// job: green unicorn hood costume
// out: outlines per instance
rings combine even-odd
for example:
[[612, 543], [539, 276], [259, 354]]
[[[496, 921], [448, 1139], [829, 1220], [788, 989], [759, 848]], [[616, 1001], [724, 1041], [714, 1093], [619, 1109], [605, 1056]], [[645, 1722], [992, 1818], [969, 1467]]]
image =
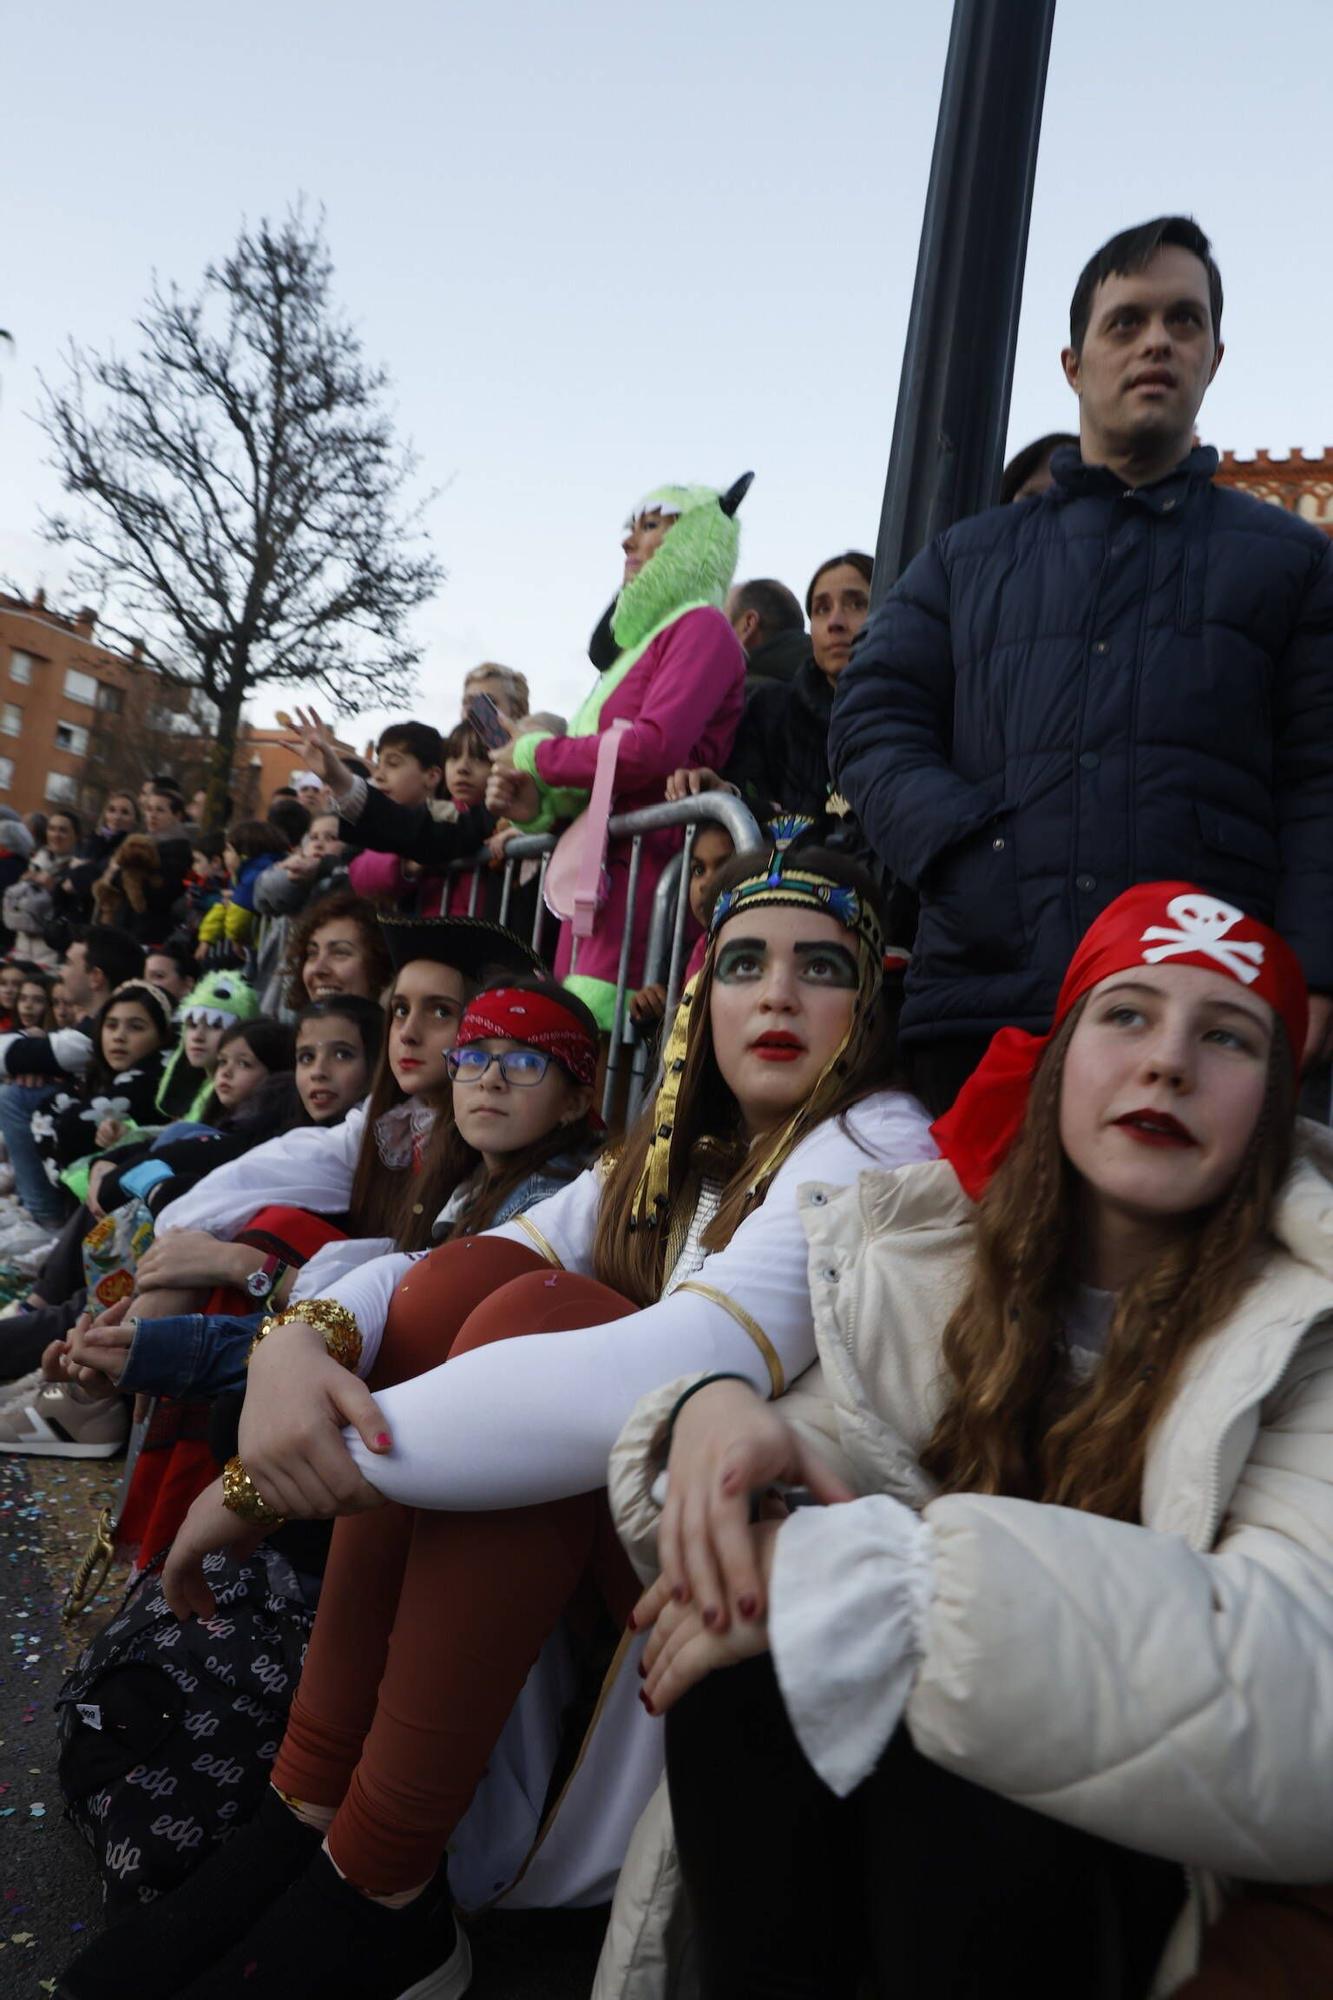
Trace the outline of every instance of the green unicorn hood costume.
[[[225, 1028], [257, 1018], [261, 1010], [257, 993], [235, 970], [218, 970], [205, 975], [178, 1006], [175, 1018], [179, 1026], [202, 1021], [211, 1026]], [[177, 1068], [185, 1060], [183, 1047], [177, 1046], [165, 1067], [156, 1100], [158, 1110], [162, 1112], [169, 1101], [172, 1081]], [[205, 1071], [187, 1110], [176, 1112], [177, 1117], [196, 1122], [211, 1091], [211, 1079]]]

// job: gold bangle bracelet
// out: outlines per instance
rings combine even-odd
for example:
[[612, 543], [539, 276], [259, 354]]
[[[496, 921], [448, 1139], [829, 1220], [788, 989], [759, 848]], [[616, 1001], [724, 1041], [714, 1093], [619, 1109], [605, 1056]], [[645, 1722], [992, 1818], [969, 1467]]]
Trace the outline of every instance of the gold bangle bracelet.
[[235, 1455], [225, 1465], [222, 1476], [224, 1506], [241, 1520], [255, 1524], [276, 1527], [282, 1525], [286, 1517], [270, 1506], [256, 1488], [239, 1455]]
[[355, 1316], [348, 1308], [331, 1299], [310, 1299], [288, 1306], [264, 1319], [250, 1347], [247, 1362], [252, 1358], [256, 1347], [277, 1327], [298, 1322], [311, 1325], [321, 1334], [327, 1351], [332, 1358], [350, 1371], [355, 1371], [362, 1355], [362, 1339]]

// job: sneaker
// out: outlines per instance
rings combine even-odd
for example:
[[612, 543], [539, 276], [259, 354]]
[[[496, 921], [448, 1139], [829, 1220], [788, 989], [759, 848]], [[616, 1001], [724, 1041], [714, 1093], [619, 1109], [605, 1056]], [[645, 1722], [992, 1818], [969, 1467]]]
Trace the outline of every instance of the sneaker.
[[34, 1395], [0, 1410], [0, 1451], [39, 1456], [85, 1459], [109, 1458], [124, 1449], [131, 1429], [131, 1405], [120, 1395], [96, 1396], [74, 1383], [45, 1383]]
[[299, 1877], [220, 1962], [183, 1991], [182, 2000], [328, 2000], [331, 1994], [355, 1994], [358, 2000], [460, 2000], [471, 1984], [472, 1964], [467, 1935], [456, 1925], [448, 1892], [433, 1886], [402, 1910], [389, 1910], [367, 1899], [343, 1879], [322, 1849]]
[[0, 1414], [31, 1402], [35, 1394], [46, 1385], [46, 1379], [39, 1368], [0, 1386]]

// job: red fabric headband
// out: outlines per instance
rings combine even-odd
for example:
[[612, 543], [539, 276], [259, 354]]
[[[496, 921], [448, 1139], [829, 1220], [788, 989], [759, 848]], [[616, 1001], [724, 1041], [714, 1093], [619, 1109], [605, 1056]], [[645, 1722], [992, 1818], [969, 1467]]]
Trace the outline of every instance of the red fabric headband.
[[952, 1109], [932, 1125], [932, 1133], [969, 1196], [978, 1201], [1018, 1135], [1026, 1110], [1032, 1078], [1048, 1044], [1077, 1001], [1109, 976], [1137, 965], [1190, 965], [1226, 974], [1271, 1004], [1283, 1024], [1293, 1065], [1299, 1070], [1307, 1029], [1308, 1001], [1305, 977], [1293, 951], [1274, 930], [1236, 908], [1184, 882], [1154, 882], [1125, 891], [1092, 923], [1076, 950], [1061, 988], [1050, 1033], [1038, 1037], [1010, 1027], [997, 1032], [976, 1072], [968, 1079]]
[[461, 1049], [484, 1038], [501, 1037], [515, 1040], [553, 1057], [579, 1084], [595, 1084], [598, 1056], [597, 1043], [573, 1012], [547, 994], [521, 989], [498, 988], [483, 992], [468, 1004], [461, 1018], [455, 1045]]

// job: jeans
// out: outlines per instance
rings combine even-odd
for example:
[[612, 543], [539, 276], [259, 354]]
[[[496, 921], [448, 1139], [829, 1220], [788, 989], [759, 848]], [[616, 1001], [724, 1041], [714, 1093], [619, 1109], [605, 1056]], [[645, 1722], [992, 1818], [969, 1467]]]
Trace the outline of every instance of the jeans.
[[58, 1093], [55, 1083], [35, 1087], [11, 1081], [0, 1084], [0, 1127], [14, 1174], [18, 1198], [34, 1222], [57, 1231], [65, 1219], [69, 1203], [50, 1181], [30, 1129], [33, 1114], [49, 1104]]

